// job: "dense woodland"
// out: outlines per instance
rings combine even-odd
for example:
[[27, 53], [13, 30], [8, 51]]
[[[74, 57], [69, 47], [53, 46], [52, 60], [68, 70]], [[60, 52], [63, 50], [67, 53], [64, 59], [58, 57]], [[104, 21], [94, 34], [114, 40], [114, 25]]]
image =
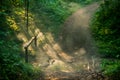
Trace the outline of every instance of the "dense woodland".
[[[16, 36], [21, 30], [20, 26], [22, 26], [26, 27], [26, 17], [25, 15], [27, 7], [29, 7], [29, 21], [35, 21], [35, 25], [37, 26], [41, 26], [43, 32], [50, 32], [54, 34], [55, 39], [57, 39], [61, 28], [61, 24], [64, 23], [65, 19], [80, 8], [97, 1], [99, 0], [28, 0], [29, 1], [29, 5], [27, 4], [27, 0], [2, 0], [0, 2], [0, 80], [37, 80], [43, 77], [44, 76], [40, 68], [34, 68], [31, 64], [27, 63], [24, 62], [24, 57], [20, 54], [24, 53], [22, 49], [22, 46], [23, 42], [16, 37], [18, 36]], [[91, 21], [90, 25], [92, 34], [95, 40], [96, 45], [98, 49], [98, 54], [101, 56], [102, 60], [101, 64], [101, 68], [103, 72], [106, 76], [110, 77], [110, 80], [119, 80], [120, 78], [120, 34], [120, 24], [120, 18], [119, 20], [120, 14], [120, 1], [118, 0], [106, 0], [98, 2], [102, 5], [98, 8]], [[39, 16], [41, 20], [41, 22], [39, 22], [37, 18]]]
[[113, 80], [117, 80], [119, 79], [118, 75], [119, 76], [120, 67], [119, 62], [120, 64], [119, 58], [120, 60], [120, 49], [118, 48], [120, 48], [119, 44], [120, 45], [119, 27], [120, 29], [119, 25], [120, 21], [118, 17], [119, 17], [119, 13], [120, 9], [118, 8], [120, 5], [120, 1], [116, 0], [110, 0], [112, 1], [106, 0], [101, 4], [101, 5], [99, 9], [96, 13], [92, 22], [91, 28], [92, 26], [93, 35], [96, 41], [96, 45], [98, 46], [99, 52], [104, 58], [101, 65], [102, 67], [108, 75], [114, 75], [112, 76], [117, 77]]

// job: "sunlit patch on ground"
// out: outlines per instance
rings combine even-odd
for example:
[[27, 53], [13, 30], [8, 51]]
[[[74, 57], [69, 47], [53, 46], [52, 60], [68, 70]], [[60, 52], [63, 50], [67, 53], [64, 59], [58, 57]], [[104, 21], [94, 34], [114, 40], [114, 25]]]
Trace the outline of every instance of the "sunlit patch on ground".
[[[40, 29], [41, 28], [35, 25], [39, 25], [34, 22], [34, 16], [30, 14], [29, 21], [30, 19], [30, 24], [28, 30], [25, 28], [25, 23], [23, 27], [23, 25], [19, 24], [21, 27], [20, 32], [17, 36], [19, 39], [23, 41], [23, 45], [27, 43], [33, 36], [37, 36], [37, 47], [35, 47], [34, 42], [33, 42], [29, 48], [28, 48], [30, 52], [29, 53], [30, 55], [34, 55], [34, 59], [30, 58], [29, 59], [30, 63], [32, 63], [35, 67], [39, 67], [46, 71], [55, 71], [70, 72], [74, 72], [74, 71], [78, 72], [82, 70], [86, 70], [88, 71], [97, 69], [98, 71], [99, 69], [98, 65], [99, 67], [100, 60], [98, 56], [97, 58], [93, 52], [95, 51], [91, 48], [95, 46], [90, 45], [92, 44], [91, 38], [92, 38], [89, 32], [89, 28], [88, 30], [89, 24], [90, 16], [95, 9], [96, 4], [94, 4], [82, 9], [81, 9], [68, 18], [64, 24], [64, 29], [62, 35], [60, 35], [60, 39], [62, 40], [62, 43], [59, 42], [54, 40], [54, 37], [51, 32], [45, 32], [45, 33]], [[64, 50], [64, 49], [61, 45], [61, 44], [64, 45], [65, 49], [72, 50], [70, 51]], [[44, 27], [41, 22], [41, 24], [38, 26], [42, 26]], [[51, 80], [57, 80], [57, 78], [53, 79]], [[92, 11], [90, 10], [92, 7]], [[24, 23], [24, 21], [21, 22]], [[89, 9], [89, 13], [88, 11]], [[38, 20], [40, 20], [39, 18]], [[21, 13], [20, 14], [21, 16]]]

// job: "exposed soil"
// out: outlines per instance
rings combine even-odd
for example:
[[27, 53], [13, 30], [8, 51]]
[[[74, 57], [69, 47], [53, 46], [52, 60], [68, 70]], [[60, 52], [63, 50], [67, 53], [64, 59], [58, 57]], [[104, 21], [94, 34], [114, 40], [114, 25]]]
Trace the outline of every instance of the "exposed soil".
[[[92, 3], [94, 4], [89, 5], [86, 7], [79, 10], [69, 17], [68, 18], [63, 25], [63, 27], [59, 36], [59, 40], [57, 41], [54, 40], [54, 38], [50, 32], [49, 34], [49, 32], [45, 34], [40, 31], [40, 29], [32, 26], [31, 28], [31, 32], [29, 29], [29, 34], [36, 35], [31, 33], [34, 32], [39, 33], [37, 43], [38, 43], [38, 47], [34, 49], [35, 46], [32, 44], [29, 49], [33, 56], [29, 58], [29, 60], [35, 67], [39, 67], [42, 68], [42, 69], [45, 74], [45, 80], [106, 80], [108, 79], [104, 77], [100, 70], [100, 58], [98, 54], [97, 56], [97, 49], [94, 44], [94, 41], [91, 35], [89, 27], [89, 23], [92, 16], [99, 5], [96, 3]], [[20, 37], [22, 36], [22, 39], [25, 41], [26, 36], [25, 39], [21, 34], [17, 36]], [[31, 25], [33, 24], [35, 23], [31, 23]], [[32, 20], [31, 22], [33, 22]], [[42, 78], [41, 80], [43, 80]]]
[[108, 79], [104, 77], [100, 70], [100, 58], [98, 54], [97, 56], [97, 49], [94, 44], [94, 41], [91, 35], [89, 27], [89, 23], [92, 16], [99, 5], [96, 3], [92, 3], [94, 4], [89, 5], [86, 7], [79, 10], [69, 17], [65, 22], [61, 31], [59, 40], [57, 43], [54, 39], [51, 33], [48, 33], [45, 35], [41, 33], [40, 33], [39, 37], [43, 37], [46, 39], [45, 43], [43, 43], [42, 47], [38, 49], [36, 57], [36, 61], [32, 63], [36, 66], [40, 66], [43, 70], [45, 73], [45, 80], [106, 80]]
[[103, 74], [99, 72], [86, 71], [83, 71], [79, 72], [73, 72], [69, 73], [63, 72], [49, 72], [49, 74], [46, 74], [45, 80], [108, 80], [108, 78], [103, 75]]

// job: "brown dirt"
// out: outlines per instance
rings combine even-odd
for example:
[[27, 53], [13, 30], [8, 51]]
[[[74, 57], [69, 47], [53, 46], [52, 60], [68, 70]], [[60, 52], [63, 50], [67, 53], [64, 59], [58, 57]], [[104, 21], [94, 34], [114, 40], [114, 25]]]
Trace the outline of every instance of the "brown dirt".
[[108, 80], [107, 77], [105, 77], [102, 73], [98, 72], [86, 71], [83, 71], [79, 72], [73, 72], [69, 73], [65, 72], [48, 72], [50, 73], [45, 75], [45, 77], [46, 75], [45, 80]]
[[97, 49], [94, 44], [94, 41], [91, 35], [89, 27], [89, 23], [92, 16], [99, 5], [96, 3], [92, 3], [94, 4], [89, 5], [86, 7], [79, 10], [69, 17], [68, 18], [65, 22], [62, 29], [60, 34], [60, 38], [58, 42], [55, 41], [51, 33], [47, 33], [46, 35], [41, 35], [41, 37], [44, 36], [46, 40], [46, 41], [41, 49], [40, 48], [38, 54], [36, 57], [36, 61], [35, 65], [43, 68], [45, 73], [45, 80], [107, 80], [102, 74], [100, 71], [100, 58], [98, 54], [97, 56]]
[[[92, 3], [94, 4], [89, 5], [86, 7], [79, 10], [69, 17], [68, 18], [63, 25], [63, 27], [59, 36], [59, 41], [55, 41], [54, 38], [51, 33], [45, 33], [47, 34], [42, 33], [40, 29], [36, 27], [35, 26], [34, 28], [35, 24], [33, 20], [29, 21], [32, 22], [30, 26], [28, 27], [30, 28], [28, 34], [32, 36], [38, 33], [39, 33], [37, 42], [38, 44], [37, 50], [34, 45], [33, 43], [29, 48], [31, 55], [29, 58], [29, 62], [30, 62], [36, 67], [40, 67], [45, 73], [45, 80], [106, 80], [108, 79], [104, 79], [104, 77], [100, 71], [100, 58], [98, 54], [97, 56], [97, 49], [94, 44], [94, 41], [91, 35], [89, 28], [89, 23], [92, 16], [99, 5], [96, 3]], [[24, 36], [27, 34], [24, 34], [25, 31], [22, 29], [24, 32], [20, 32], [22, 33], [18, 34], [18, 38], [22, 39], [24, 41], [22, 42], [27, 42], [29, 40], [29, 36]], [[36, 33], [31, 33], [34, 32]]]

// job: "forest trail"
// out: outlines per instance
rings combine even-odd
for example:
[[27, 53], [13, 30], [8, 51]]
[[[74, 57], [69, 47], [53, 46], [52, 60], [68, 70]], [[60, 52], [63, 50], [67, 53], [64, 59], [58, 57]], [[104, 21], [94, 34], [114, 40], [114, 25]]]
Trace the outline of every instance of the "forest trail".
[[45, 72], [46, 80], [97, 80], [95, 79], [103, 80], [104, 77], [103, 76], [100, 72], [99, 74], [100, 68], [100, 58], [97, 54], [97, 52], [96, 48], [94, 44], [94, 41], [91, 35], [89, 28], [89, 24], [92, 16], [97, 8], [98, 8], [99, 4], [95, 3], [92, 4], [88, 6], [81, 9], [76, 12], [69, 17], [68, 18], [63, 25], [63, 27], [59, 36], [59, 41], [55, 41], [51, 33], [46, 33], [46, 35], [45, 35], [41, 33], [40, 36], [40, 37], [44, 37], [46, 41], [45, 42], [42, 46], [43, 47], [38, 48], [38, 49], [35, 62], [31, 62], [33, 63], [33, 65], [41, 67], [44, 71]]
[[69, 17], [65, 22], [62, 29], [60, 34], [59, 41], [55, 41], [51, 33], [46, 33], [46, 37], [44, 34], [40, 33], [40, 38], [44, 37], [46, 41], [45, 41], [43, 45], [41, 46], [40, 47], [37, 52], [38, 55], [36, 55], [36, 61], [37, 61], [36, 65], [43, 66], [44, 69], [45, 67], [45, 70], [51, 70], [55, 71], [57, 70], [69, 72], [70, 71], [79, 71], [82, 69], [90, 69], [94, 70], [98, 68], [100, 60], [98, 56], [96, 54], [96, 49], [94, 45], [94, 41], [91, 36], [91, 34], [89, 28], [89, 22], [93, 13], [97, 9], [98, 5], [97, 2], [79, 10]]
[[[99, 4], [97, 3], [93, 3], [79, 10], [66, 19], [66, 20], [63, 25], [63, 27], [61, 30], [58, 41], [55, 41], [53, 35], [49, 32], [43, 33], [40, 29], [36, 28], [31, 29], [30, 33], [36, 31], [34, 32], [39, 33], [38, 35], [38, 39], [37, 41], [38, 45], [37, 49], [34, 49], [34, 46], [30, 46], [31, 54], [32, 52], [34, 56], [30, 56], [29, 58], [29, 62], [31, 62], [35, 67], [39, 67], [45, 72], [46, 80], [96, 80], [96, 78], [100, 77], [101, 79], [99, 80], [103, 80], [103, 76], [97, 72], [101, 71], [100, 70], [100, 58], [97, 54], [97, 52], [96, 48], [94, 44], [94, 41], [91, 35], [89, 28], [89, 23], [91, 19], [91, 18], [95, 11], [99, 6]], [[95, 73], [95, 78], [94, 76]], [[32, 35], [34, 35], [33, 33]], [[76, 79], [77, 78], [79, 79]]]

